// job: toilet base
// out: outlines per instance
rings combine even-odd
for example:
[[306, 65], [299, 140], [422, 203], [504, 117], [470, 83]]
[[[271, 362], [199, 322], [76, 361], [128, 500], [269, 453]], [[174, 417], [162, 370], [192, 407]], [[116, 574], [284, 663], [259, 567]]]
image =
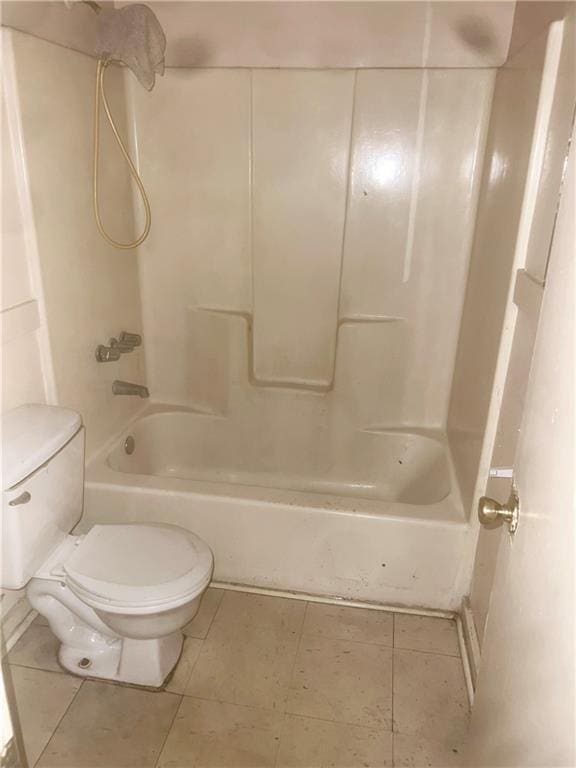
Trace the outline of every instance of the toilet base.
[[123, 638], [116, 643], [79, 648], [62, 643], [58, 653], [59, 663], [67, 670], [76, 675], [155, 688], [161, 688], [179, 660], [183, 644], [183, 633], [179, 631], [167, 636], [155, 639], [137, 639]]
[[[73, 674], [86, 677], [126, 683], [155, 688], [161, 688], [177, 663], [181, 653], [184, 637], [180, 629], [156, 638], [134, 638], [119, 634], [105, 624], [93, 609], [84, 603], [60, 579], [35, 577], [28, 583], [27, 596], [30, 603], [40, 614], [47, 618], [53, 633], [60, 641], [58, 656], [60, 665]], [[197, 611], [199, 599], [191, 602], [181, 623], [175, 626], [183, 626]]]

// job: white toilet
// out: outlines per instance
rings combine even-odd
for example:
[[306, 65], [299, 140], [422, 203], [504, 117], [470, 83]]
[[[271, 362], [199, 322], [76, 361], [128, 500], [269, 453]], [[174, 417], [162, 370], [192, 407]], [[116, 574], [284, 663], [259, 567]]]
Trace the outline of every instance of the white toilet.
[[2, 534], [2, 588], [17, 589], [27, 586], [27, 596], [33, 607], [49, 621], [50, 627], [60, 642], [59, 664], [75, 674], [160, 688], [180, 657], [183, 640], [182, 627], [196, 615], [201, 597], [211, 579], [214, 558], [208, 545], [196, 535], [176, 526], [148, 524], [96, 525], [84, 536], [68, 535], [82, 515], [84, 475], [84, 431], [79, 414], [67, 409], [42, 405], [23, 405], [2, 416], [3, 469]]

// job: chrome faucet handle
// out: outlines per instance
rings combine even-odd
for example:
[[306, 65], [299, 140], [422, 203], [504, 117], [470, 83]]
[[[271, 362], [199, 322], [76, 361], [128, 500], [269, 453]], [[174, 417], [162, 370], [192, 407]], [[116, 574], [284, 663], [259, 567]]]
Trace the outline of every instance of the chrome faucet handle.
[[110, 362], [119, 360], [121, 354], [121, 350], [117, 348], [110, 346], [106, 346], [101, 344], [97, 346], [95, 353], [96, 360], [101, 363], [106, 362]]
[[112, 337], [109, 341], [109, 344], [112, 349], [117, 350], [121, 354], [125, 353], [132, 352], [134, 348], [133, 344]]
[[124, 343], [129, 344], [133, 347], [141, 346], [142, 342], [142, 336], [139, 334], [121, 331], [118, 338], [120, 343]]

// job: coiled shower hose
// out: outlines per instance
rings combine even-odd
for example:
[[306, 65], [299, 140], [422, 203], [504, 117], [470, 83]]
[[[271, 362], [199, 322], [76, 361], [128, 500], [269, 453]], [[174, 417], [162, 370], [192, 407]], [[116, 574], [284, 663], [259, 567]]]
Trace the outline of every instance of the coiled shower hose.
[[[105, 92], [104, 85], [104, 75], [110, 60], [99, 60], [97, 66], [96, 79], [94, 129], [93, 182], [93, 196], [94, 210], [97, 226], [103, 238], [114, 247], [127, 250], [135, 248], [144, 242], [149, 233], [151, 222], [151, 210], [145, 189], [135, 166], [130, 157], [112, 116]], [[125, 243], [119, 242], [110, 237], [105, 230], [101, 219], [99, 205], [99, 160], [100, 102], [102, 102], [109, 123], [119, 147], [128, 165], [131, 174], [139, 189], [145, 207], [145, 225], [142, 233], [134, 242]]]

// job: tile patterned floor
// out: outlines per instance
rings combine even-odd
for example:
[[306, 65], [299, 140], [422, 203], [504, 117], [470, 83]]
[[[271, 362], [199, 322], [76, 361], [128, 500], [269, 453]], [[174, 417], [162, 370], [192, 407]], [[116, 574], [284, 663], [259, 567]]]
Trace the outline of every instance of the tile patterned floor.
[[468, 704], [455, 624], [450, 620], [343, 607], [209, 588], [194, 620], [185, 628], [186, 639], [181, 660], [165, 691], [152, 692], [132, 687], [85, 680], [65, 673], [56, 663], [56, 642], [41, 616], [29, 628], [9, 655], [30, 768], [321, 768], [382, 768], [393, 766], [459, 768], [468, 722]]

